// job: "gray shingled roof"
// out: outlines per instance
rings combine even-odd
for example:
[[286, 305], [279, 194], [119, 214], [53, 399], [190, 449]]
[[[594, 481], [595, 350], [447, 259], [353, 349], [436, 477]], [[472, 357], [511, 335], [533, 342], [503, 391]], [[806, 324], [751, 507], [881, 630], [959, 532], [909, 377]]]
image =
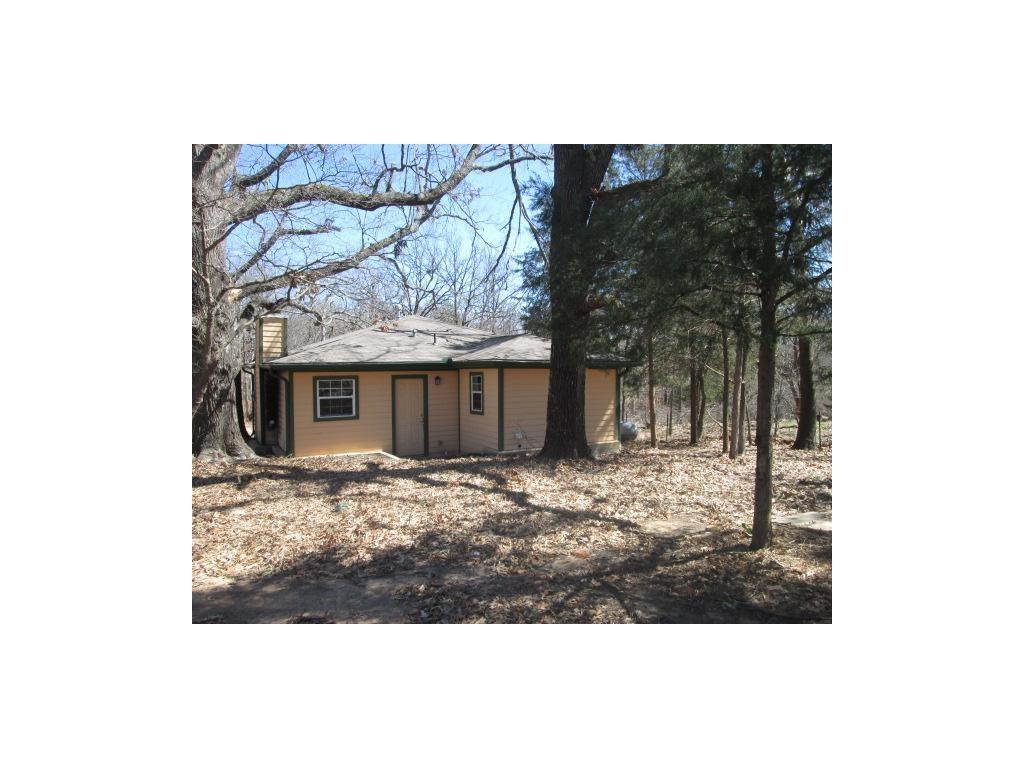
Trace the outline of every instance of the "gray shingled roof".
[[550, 359], [550, 342], [537, 336], [522, 334], [500, 336], [415, 315], [407, 315], [394, 322], [347, 333], [322, 342], [307, 345], [269, 363], [273, 367], [340, 365], [451, 364], [483, 362], [536, 363], [547, 365]]
[[494, 336], [477, 343], [472, 349], [453, 358], [453, 362], [488, 361], [517, 362], [542, 362], [546, 364], [550, 361], [550, 341], [530, 334], [519, 334], [508, 336]]

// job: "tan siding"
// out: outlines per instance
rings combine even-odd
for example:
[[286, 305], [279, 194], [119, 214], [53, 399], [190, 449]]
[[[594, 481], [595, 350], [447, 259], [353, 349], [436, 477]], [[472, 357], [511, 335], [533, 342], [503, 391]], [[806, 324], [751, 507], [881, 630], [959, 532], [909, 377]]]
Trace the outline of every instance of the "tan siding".
[[283, 356], [285, 352], [285, 335], [286, 319], [277, 317], [266, 317], [261, 320], [262, 334], [262, 361], [268, 361]]
[[[543, 446], [545, 436], [549, 374], [547, 369], [531, 369], [509, 368], [505, 370], [504, 393], [505, 410], [504, 421], [504, 449], [508, 451], [539, 449]], [[515, 433], [522, 433], [523, 437], [517, 437]]]
[[[376, 451], [392, 452], [391, 413], [391, 376], [418, 371], [368, 372], [294, 372], [295, 456]], [[427, 372], [429, 453], [485, 453], [498, 451], [498, 369], [488, 368], [453, 371]], [[505, 372], [505, 450], [538, 449], [543, 443], [546, 420], [548, 369], [507, 368]], [[615, 396], [615, 370], [588, 369], [586, 377], [586, 424], [588, 443], [614, 442]], [[359, 376], [359, 419], [313, 421], [313, 376]], [[484, 415], [470, 414], [469, 409], [469, 370], [481, 370], [484, 374]], [[283, 445], [287, 433], [286, 408], [282, 402], [280, 440]], [[434, 385], [434, 376], [441, 376], [442, 385]], [[516, 431], [525, 433], [523, 440], [515, 437]]]
[[[397, 374], [420, 374], [416, 371], [374, 372], [294, 372], [295, 456], [301, 456], [378, 451], [392, 452], [391, 407], [391, 377]], [[427, 376], [429, 449], [431, 453], [457, 452], [456, 371], [428, 372]], [[318, 421], [313, 420], [314, 406], [313, 377], [358, 377], [358, 418]], [[442, 376], [441, 386], [434, 385], [434, 376]]]
[[[521, 450], [540, 449], [543, 445], [545, 432], [549, 374], [547, 369], [510, 369], [505, 370], [505, 440], [504, 445], [506, 450]], [[605, 369], [588, 369], [586, 375], [586, 414], [585, 421], [588, 443], [614, 442], [615, 396], [615, 371]], [[524, 439], [516, 438], [516, 432], [524, 433]]]
[[611, 369], [586, 369], [586, 415], [585, 420], [588, 443], [614, 442], [615, 438], [615, 371]]
[[[445, 454], [455, 454], [459, 453], [458, 376], [458, 371], [428, 372], [429, 442], [429, 453], [434, 455]], [[441, 376], [441, 384], [436, 386], [434, 382], [436, 376]]]
[[[481, 453], [496, 452], [498, 448], [498, 372], [496, 368], [484, 369], [460, 369], [460, 397], [461, 453]], [[471, 372], [484, 372], [484, 414], [469, 413], [469, 373]]]

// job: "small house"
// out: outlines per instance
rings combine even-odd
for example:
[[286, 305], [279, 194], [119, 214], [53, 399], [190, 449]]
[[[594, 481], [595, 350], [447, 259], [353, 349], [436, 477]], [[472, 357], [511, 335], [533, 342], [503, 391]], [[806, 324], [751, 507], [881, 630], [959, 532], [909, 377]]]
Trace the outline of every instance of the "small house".
[[[409, 314], [396, 321], [358, 330], [291, 351], [287, 349], [286, 317], [264, 316], [257, 324], [257, 374], [254, 381], [256, 441], [286, 455], [297, 457], [382, 451], [403, 457], [522, 452], [541, 449], [545, 436], [551, 342], [529, 334], [498, 335]], [[618, 415], [622, 360], [592, 358], [587, 363], [585, 393], [585, 420], [588, 442], [595, 453], [619, 450]]]

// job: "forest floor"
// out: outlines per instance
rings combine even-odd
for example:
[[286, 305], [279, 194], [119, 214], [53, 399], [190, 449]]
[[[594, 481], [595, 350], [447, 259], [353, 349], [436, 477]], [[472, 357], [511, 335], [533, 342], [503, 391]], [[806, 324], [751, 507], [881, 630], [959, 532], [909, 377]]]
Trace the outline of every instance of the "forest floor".
[[640, 440], [596, 461], [553, 464], [523, 457], [464, 457], [452, 459], [393, 459], [383, 455], [296, 459], [256, 459], [233, 464], [193, 463], [193, 622], [334, 622], [831, 622], [831, 531], [786, 524], [785, 519], [812, 513], [831, 517], [831, 447], [799, 452], [776, 442], [774, 546], [764, 551], [749, 552], [754, 464], [752, 447], [734, 463], [720, 453], [720, 441], [710, 438], [693, 447], [677, 436], [654, 449]]

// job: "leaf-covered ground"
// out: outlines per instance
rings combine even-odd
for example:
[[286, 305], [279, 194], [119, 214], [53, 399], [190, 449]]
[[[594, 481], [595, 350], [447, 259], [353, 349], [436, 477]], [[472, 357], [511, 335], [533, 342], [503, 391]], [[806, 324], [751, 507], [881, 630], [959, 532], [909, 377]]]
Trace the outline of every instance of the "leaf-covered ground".
[[[193, 621], [620, 622], [706, 622], [831, 621], [831, 532], [777, 523], [773, 547], [756, 553], [748, 550], [753, 495], [753, 448], [734, 463], [721, 455], [718, 441], [709, 438], [695, 448], [676, 438], [655, 450], [638, 441], [619, 454], [588, 462], [553, 464], [530, 458], [466, 457], [452, 459], [396, 460], [383, 456], [253, 460], [235, 464], [193, 464]], [[780, 441], [776, 445], [775, 498], [776, 520], [811, 511], [831, 513], [831, 448], [796, 452]]]

